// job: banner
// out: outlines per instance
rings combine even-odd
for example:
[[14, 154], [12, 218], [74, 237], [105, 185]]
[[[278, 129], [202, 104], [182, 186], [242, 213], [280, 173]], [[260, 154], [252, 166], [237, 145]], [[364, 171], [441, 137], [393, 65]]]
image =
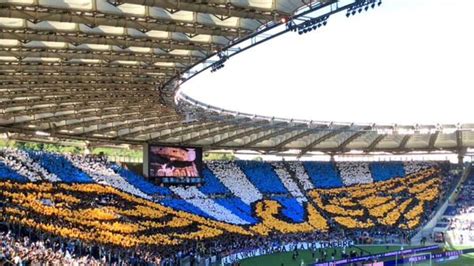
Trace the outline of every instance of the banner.
[[330, 248], [346, 248], [354, 245], [354, 241], [350, 240], [337, 240], [335, 241], [328, 241], [306, 242], [300, 242], [280, 244], [276, 243], [269, 247], [263, 247], [255, 249], [250, 249], [237, 252], [226, 256], [222, 258], [221, 265], [226, 265], [234, 263], [239, 261], [243, 259], [265, 255], [274, 253], [279, 252], [285, 252], [292, 251], [296, 249], [301, 250], [312, 250]]

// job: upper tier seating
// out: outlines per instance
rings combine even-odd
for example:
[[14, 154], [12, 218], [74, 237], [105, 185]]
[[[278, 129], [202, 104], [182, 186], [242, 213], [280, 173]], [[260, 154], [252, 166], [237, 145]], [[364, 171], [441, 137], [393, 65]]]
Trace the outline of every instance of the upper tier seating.
[[401, 177], [405, 176], [405, 172], [403, 163], [399, 162], [374, 162], [370, 163], [370, 171], [372, 175], [372, 177], [375, 182], [380, 181], [385, 181], [395, 177]]
[[316, 188], [334, 188], [343, 186], [341, 178], [336, 168], [334, 163], [328, 162], [311, 162], [303, 162], [304, 167], [306, 170], [313, 183]]
[[51, 182], [54, 182], [59, 180], [55, 174], [50, 173], [30, 158], [26, 152], [22, 150], [5, 149], [2, 152], [4, 156], [6, 164], [13, 170], [17, 171], [21, 175], [25, 177], [30, 181], [34, 182], [36, 181], [47, 180]]
[[285, 166], [285, 162], [271, 162], [272, 166], [273, 166], [275, 171], [279, 178], [290, 194], [300, 202], [307, 201], [304, 194], [303, 193], [300, 189], [297, 182], [300, 182], [293, 180], [293, 179], [289, 171]]
[[158, 186], [148, 181], [141, 176], [139, 176], [133, 172], [121, 167], [116, 164], [112, 164], [111, 167], [114, 171], [125, 179], [128, 183], [132, 184], [143, 192], [149, 195], [159, 195], [163, 196], [170, 195], [173, 193], [166, 187]]
[[[471, 169], [471, 171], [466, 179], [462, 185], [461, 185], [459, 193], [454, 205], [446, 210], [446, 212], [450, 212], [451, 216], [456, 216], [464, 214], [469, 214], [473, 215], [474, 213], [474, 169]], [[474, 222], [474, 215], [472, 221]]]
[[[203, 170], [204, 184], [200, 186], [180, 186], [162, 187], [101, 157], [93, 156], [63, 155], [41, 152], [12, 151], [0, 152], [0, 198], [4, 212], [0, 217], [0, 223], [32, 229], [29, 233], [45, 232], [64, 240], [80, 240], [85, 245], [100, 245], [101, 250], [111, 247], [121, 247], [121, 252], [133, 251], [126, 256], [148, 254], [143, 258], [172, 257], [185, 251], [197, 252], [191, 247], [209, 247], [220, 252], [236, 248], [261, 247], [260, 241], [274, 241], [276, 236], [282, 236], [276, 241], [309, 241], [348, 238], [356, 238], [362, 234], [386, 237], [382, 231], [397, 238], [411, 234], [424, 223], [436, 207], [450, 182], [446, 181], [446, 164], [430, 162], [353, 162], [349, 163], [315, 162], [266, 162], [248, 161], [226, 162], [207, 162]], [[461, 191], [456, 211], [461, 214], [471, 210], [467, 208], [474, 203], [474, 173]], [[95, 259], [85, 258], [89, 262]]]
[[280, 193], [284, 194], [289, 192], [288, 191], [283, 184], [281, 180], [275, 172], [269, 163], [256, 161], [236, 161], [237, 164], [242, 170], [255, 187], [256, 187], [263, 193]]
[[245, 204], [250, 204], [259, 200], [263, 197], [262, 193], [253, 185], [239, 167], [233, 162], [226, 162], [216, 161], [214, 162], [208, 162], [207, 166], [224, 185], [236, 196], [242, 200]]
[[151, 199], [151, 196], [145, 193], [138, 189], [132, 184], [127, 182], [123, 177], [113, 171], [105, 158], [93, 156], [66, 155], [69, 161], [77, 168], [84, 172], [88, 175], [96, 182], [100, 184], [106, 184], [118, 189], [146, 199]]
[[0, 180], [11, 180], [19, 182], [27, 182], [28, 180], [27, 178], [19, 174], [18, 173], [18, 172], [12, 169], [7, 165], [5, 164], [4, 159], [0, 157]]
[[194, 186], [192, 186], [185, 188], [181, 186], [172, 186], [171, 189], [176, 195], [185, 200], [189, 203], [198, 208], [204, 212], [209, 216], [214, 218], [215, 220], [222, 221], [233, 224], [247, 224], [247, 222], [224, 207], [215, 201], [204, 194]]
[[236, 197], [227, 197], [223, 198], [215, 198], [214, 201], [226, 208], [239, 217], [243, 220], [250, 224], [254, 224], [258, 222], [258, 220], [253, 216], [252, 207], [249, 205], [245, 203], [240, 199]]
[[215, 194], [229, 194], [231, 193], [228, 188], [225, 187], [222, 183], [209, 168], [205, 167], [202, 172], [203, 178], [205, 179], [205, 183], [204, 184], [200, 189], [203, 193], [210, 195]]
[[305, 170], [305, 169], [302, 163], [297, 161], [288, 161], [290, 162], [285, 162], [289, 169], [294, 173], [296, 178], [299, 182], [303, 188], [305, 190], [309, 190], [314, 188], [314, 186]]
[[[93, 156], [63, 155], [41, 152], [9, 151], [16, 156], [6, 156], [0, 163], [0, 179], [22, 182], [32, 182], [96, 183], [112, 187], [140, 198], [160, 203], [173, 209], [233, 225], [255, 225], [273, 217], [284, 220], [289, 223], [304, 223], [308, 218], [313, 204], [319, 205], [320, 210], [330, 215], [340, 215], [336, 222], [343, 226], [357, 228], [359, 222], [365, 226], [387, 222], [372, 219], [370, 223], [360, 218], [356, 211], [345, 210], [361, 203], [363, 208], [372, 208], [378, 204], [389, 210], [403, 203], [403, 197], [382, 199], [380, 192], [368, 190], [363, 193], [376, 193], [365, 204], [349, 197], [353, 190], [368, 183], [394, 182], [400, 178], [405, 178], [405, 172], [412, 173], [415, 181], [418, 174], [429, 180], [425, 175], [435, 175], [433, 171], [438, 171], [444, 167], [437, 163], [415, 162], [341, 162], [337, 163], [327, 162], [269, 162], [247, 161], [225, 162], [207, 162], [203, 170], [204, 184], [200, 186], [178, 187], [161, 187], [136, 174], [108, 161], [101, 157]], [[392, 189], [389, 193], [422, 193], [430, 193], [424, 201], [430, 201], [440, 194], [440, 181], [431, 181], [419, 188], [408, 188], [405, 183], [396, 181], [398, 189]], [[342, 198], [333, 198], [333, 192], [347, 191]], [[20, 173], [37, 173], [37, 178], [29, 179]], [[406, 202], [407, 207], [418, 209], [414, 202]], [[16, 166], [20, 165], [18, 172], [7, 166], [10, 164]], [[420, 221], [411, 219], [413, 223], [405, 228], [411, 228]], [[357, 196], [359, 200], [366, 194]], [[58, 176], [55, 181], [52, 176]], [[405, 220], [395, 220], [401, 223]], [[315, 191], [320, 191], [318, 196]]]
[[67, 159], [63, 155], [52, 153], [38, 152], [34, 152], [30, 151], [28, 153], [30, 157], [51, 173], [55, 173], [61, 180], [62, 182], [71, 183], [89, 183], [93, 182], [93, 179], [85, 173], [77, 168]]
[[406, 176], [407, 175], [418, 172], [431, 167], [435, 164], [431, 162], [415, 161], [406, 161], [404, 162], [403, 163]]
[[275, 200], [281, 204], [282, 206], [282, 212], [283, 216], [290, 220], [292, 222], [298, 223], [303, 222], [304, 222], [305, 218], [305, 209], [302, 205], [297, 199], [293, 198], [284, 197], [278, 196], [276, 196], [271, 198], [271, 199]]
[[355, 184], [363, 184], [372, 183], [373, 181], [369, 167], [368, 163], [364, 162], [341, 162], [336, 164], [339, 170], [343, 183], [347, 186]]

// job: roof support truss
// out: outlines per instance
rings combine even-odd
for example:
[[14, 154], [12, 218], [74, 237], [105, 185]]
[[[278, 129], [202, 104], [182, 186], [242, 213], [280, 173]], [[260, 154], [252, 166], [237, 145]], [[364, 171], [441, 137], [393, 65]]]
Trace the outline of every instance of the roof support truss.
[[366, 131], [360, 131], [356, 132], [340, 144], [337, 148], [337, 150], [342, 152], [345, 151], [345, 150], [347, 146], [348, 145], [356, 139], [362, 136], [368, 132]]
[[335, 129], [328, 133], [320, 137], [313, 141], [308, 145], [301, 150], [298, 156], [300, 157], [304, 155], [312, 149], [317, 145], [324, 141], [337, 135], [343, 132], [344, 132], [344, 130], [348, 129], [348, 126], [344, 126], [338, 129]]
[[276, 130], [272, 132], [247, 143], [243, 145], [244, 148], [248, 148], [253, 146], [263, 141], [270, 139], [279, 135], [282, 135], [288, 133], [292, 131], [301, 129], [306, 127], [306, 125], [302, 124], [297, 124], [299, 125], [289, 126], [282, 129], [274, 129]]
[[0, 8], [0, 16], [5, 17], [26, 19], [32, 21], [51, 21], [75, 23], [94, 26], [105, 26], [131, 28], [144, 32], [154, 30], [158, 31], [179, 32], [189, 34], [202, 34], [232, 37], [234, 38], [249, 33], [249, 31], [244, 29], [225, 27], [217, 25], [211, 26], [194, 22], [195, 23], [176, 22], [172, 23], [168, 20], [158, 18], [146, 17], [133, 17], [124, 15], [102, 13], [98, 12], [91, 13], [87, 12], [80, 13], [69, 10], [53, 8], [48, 7], [45, 12], [42, 6], [41, 11], [37, 9], [32, 10], [21, 8], [21, 6], [10, 6], [10, 8]]
[[86, 44], [111, 45], [122, 47], [133, 47], [156, 48], [168, 50], [182, 49], [185, 50], [198, 50], [211, 52], [214, 49], [220, 48], [221, 45], [208, 44], [189, 42], [180, 42], [163, 39], [164, 40], [148, 39], [138, 39], [128, 38], [128, 39], [116, 37], [98, 36], [73, 33], [67, 33], [45, 34], [41, 32], [31, 31], [21, 31], [8, 29], [0, 27], [0, 39], [10, 39], [24, 41], [64, 42], [69, 43], [73, 45]]
[[[213, 14], [217, 16], [236, 17], [255, 19], [267, 21], [278, 19], [278, 14], [272, 15], [272, 10], [267, 11], [267, 12], [241, 8], [240, 9], [232, 7], [231, 5], [226, 7], [213, 4], [192, 2], [184, 2], [177, 0], [111, 0], [111, 2], [118, 4], [128, 3], [131, 4], [137, 4], [149, 6], [159, 7], [167, 9], [176, 10], [181, 10], [204, 13]], [[208, 2], [222, 3], [223, 2], [209, 1]]]
[[321, 127], [316, 127], [318, 128], [310, 128], [298, 134], [288, 138], [289, 139], [284, 140], [275, 146], [275, 150], [280, 150], [290, 143], [297, 140], [309, 135], [315, 132], [321, 131]]
[[286, 123], [284, 122], [277, 122], [275, 123], [271, 123], [267, 125], [260, 126], [249, 130], [244, 131], [223, 139], [214, 143], [213, 144], [213, 145], [218, 146], [220, 146], [227, 143], [242, 137], [247, 136], [261, 132], [273, 128], [277, 128], [286, 125]]
[[370, 152], [374, 151], [376, 147], [387, 135], [386, 134], [382, 134], [378, 136], [377, 136], [373, 142], [372, 140], [372, 143], [367, 147], [366, 152], [370, 153]]
[[260, 121], [256, 121], [250, 120], [250, 121], [238, 124], [223, 128], [218, 128], [218, 130], [213, 131], [211, 128], [209, 132], [208, 132], [204, 134], [201, 134], [195, 137], [188, 139], [183, 142], [184, 144], [188, 144], [195, 143], [201, 140], [209, 138], [215, 138], [216, 136], [225, 134], [240, 129], [245, 129], [249, 127], [256, 127], [267, 123], [269, 122], [264, 120]]
[[190, 55], [177, 55], [168, 53], [142, 52], [133, 53], [126, 50], [122, 51], [106, 50], [96, 50], [81, 48], [77, 47], [73, 49], [59, 48], [55, 47], [47, 48], [14, 46], [16, 47], [0, 47], [0, 56], [9, 56], [19, 58], [33, 57], [40, 58], [61, 58], [65, 60], [80, 59], [85, 59], [89, 60], [94, 59], [101, 60], [105, 62], [121, 60], [124, 61], [135, 61], [144, 62], [148, 64], [159, 62], [190, 63], [194, 62], [202, 58], [202, 56]]

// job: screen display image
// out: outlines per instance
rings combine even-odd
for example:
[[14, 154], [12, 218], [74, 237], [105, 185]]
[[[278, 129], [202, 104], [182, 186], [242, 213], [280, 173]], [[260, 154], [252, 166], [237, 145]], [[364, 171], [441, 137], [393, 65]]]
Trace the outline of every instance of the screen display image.
[[192, 179], [192, 182], [201, 182], [195, 179], [201, 177], [202, 157], [202, 149], [198, 148], [178, 147], [154, 146], [150, 146], [149, 155], [149, 173], [150, 177], [163, 178], [162, 182], [165, 183], [169, 182], [174, 183], [189, 183]]

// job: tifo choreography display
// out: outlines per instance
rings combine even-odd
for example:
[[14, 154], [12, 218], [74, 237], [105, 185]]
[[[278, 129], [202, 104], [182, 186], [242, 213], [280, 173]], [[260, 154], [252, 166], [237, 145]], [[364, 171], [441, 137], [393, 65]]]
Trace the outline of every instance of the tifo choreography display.
[[318, 241], [341, 239], [350, 239], [360, 243], [377, 239], [405, 239], [418, 227], [424, 223], [444, 196], [453, 178], [448, 172], [449, 164], [441, 162], [362, 162], [358, 163], [304, 162], [259, 162], [255, 161], [207, 162], [203, 170], [204, 182], [203, 186], [158, 186], [116, 164], [109, 162], [102, 157], [70, 155], [5, 149], [1, 151], [0, 172], [0, 193], [3, 206], [1, 220], [12, 227], [20, 226], [31, 229], [40, 234], [46, 233], [68, 240], [79, 240], [84, 244], [120, 248], [134, 248], [147, 254], [146, 258], [171, 258], [180, 252], [200, 252], [204, 255], [224, 251], [228, 253], [243, 248], [261, 244], [276, 237], [289, 241], [294, 237], [299, 240]]
[[[474, 124], [467, 121], [438, 121], [449, 103], [467, 106], [444, 98], [439, 104], [428, 95], [415, 101], [436, 108], [436, 114], [415, 104], [429, 122], [421, 121], [408, 111], [408, 125], [399, 114], [408, 108], [382, 107], [388, 96], [400, 96], [399, 102], [411, 102], [416, 94], [400, 92], [403, 87], [416, 85], [422, 74], [401, 77], [399, 71], [381, 71], [404, 83], [394, 90], [383, 81], [377, 88], [383, 97], [369, 102], [374, 93], [364, 96], [367, 86], [359, 77], [370, 76], [387, 80], [375, 70], [385, 63], [395, 65], [383, 52], [399, 50], [405, 32], [393, 22], [403, 37], [397, 39], [387, 27], [379, 27], [396, 41], [387, 41], [378, 34], [358, 34], [378, 29], [365, 26], [412, 17], [418, 23], [419, 14], [449, 13], [447, 1], [426, 0], [426, 4], [412, 5], [410, 1], [354, 0], [204, 0], [0, 0], [0, 265], [274, 266], [331, 265], [336, 262], [367, 262], [381, 264], [456, 259], [474, 251], [460, 248], [474, 245], [474, 171], [470, 171], [474, 144]], [[298, 48], [303, 56], [285, 56], [286, 49], [294, 55], [294, 45], [267, 45], [282, 36], [296, 34], [304, 41], [307, 33], [329, 31], [334, 23], [338, 25], [332, 39], [339, 45], [326, 45], [318, 40], [308, 54]], [[361, 74], [353, 73], [354, 68], [330, 70], [338, 65], [321, 61], [351, 60], [354, 55], [371, 53], [374, 47], [383, 47], [373, 55], [380, 63], [356, 62]], [[263, 61], [254, 56], [248, 62], [236, 60], [251, 49], [264, 44], [272, 56]], [[254, 100], [265, 115], [232, 109], [225, 101], [245, 105]], [[300, 74], [303, 60], [326, 69], [316, 77]], [[345, 45], [351, 34], [368, 43], [366, 53], [351, 44]], [[272, 101], [277, 90], [283, 96], [309, 97], [309, 104], [287, 98], [281, 103]], [[368, 17], [376, 22], [357, 18], [380, 7], [389, 8], [385, 15]], [[320, 92], [331, 91], [324, 80], [342, 89], [339, 95], [329, 96]], [[346, 20], [362, 32], [342, 29], [338, 20]], [[456, 81], [443, 86], [452, 90], [464, 82], [445, 75], [438, 76]], [[349, 86], [337, 86], [331, 73], [351, 82]], [[199, 74], [207, 72], [218, 77], [202, 76], [204, 83], [191, 83]], [[437, 64], [450, 67], [457, 74], [464, 64]], [[429, 250], [432, 254], [413, 254], [413, 250], [427, 252], [432, 243], [441, 245]], [[283, 76], [259, 63], [274, 64]], [[456, 16], [464, 22], [470, 15], [457, 12]], [[304, 117], [295, 117], [298, 106], [303, 108]], [[272, 90], [261, 96], [256, 92], [264, 87]], [[455, 120], [463, 118], [453, 112], [445, 112]], [[340, 101], [351, 97], [352, 108]], [[399, 115], [391, 120], [387, 108]], [[315, 87], [310, 96], [301, 90]], [[307, 77], [307, 82], [285, 82]], [[413, 66], [423, 57], [412, 56]], [[331, 119], [347, 113], [342, 121]], [[220, 71], [232, 71], [228, 79]], [[437, 49], [444, 53], [450, 53], [452, 49]], [[407, 46], [414, 54], [422, 52]], [[412, 31], [417, 26], [405, 23]]]

